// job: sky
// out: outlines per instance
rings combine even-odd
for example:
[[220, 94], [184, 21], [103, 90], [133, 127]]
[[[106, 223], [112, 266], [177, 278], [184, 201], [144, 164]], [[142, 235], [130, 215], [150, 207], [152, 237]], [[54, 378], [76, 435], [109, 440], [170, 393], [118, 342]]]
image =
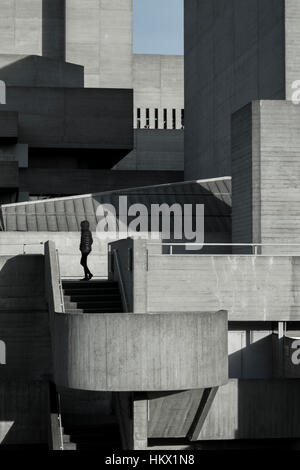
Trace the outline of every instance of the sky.
[[183, 54], [183, 0], [133, 0], [133, 45], [134, 53], [147, 54]]

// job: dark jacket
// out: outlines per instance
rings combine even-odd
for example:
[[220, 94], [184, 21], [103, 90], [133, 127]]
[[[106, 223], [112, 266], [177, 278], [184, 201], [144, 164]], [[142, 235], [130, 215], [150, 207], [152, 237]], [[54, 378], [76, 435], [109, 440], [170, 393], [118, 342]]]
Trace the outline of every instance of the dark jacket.
[[87, 254], [91, 252], [93, 241], [92, 235], [90, 230], [85, 230], [81, 232], [80, 250], [83, 254]]

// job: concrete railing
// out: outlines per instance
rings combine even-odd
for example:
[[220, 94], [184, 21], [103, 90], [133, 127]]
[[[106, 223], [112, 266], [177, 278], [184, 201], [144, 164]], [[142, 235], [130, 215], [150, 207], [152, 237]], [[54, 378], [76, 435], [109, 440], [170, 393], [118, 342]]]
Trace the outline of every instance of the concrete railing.
[[[161, 245], [143, 240], [128, 241], [132, 250], [132, 260], [130, 292], [132, 297], [132, 309], [134, 313], [169, 312], [193, 312], [227, 310], [229, 321], [300, 321], [300, 255], [213, 255], [190, 256], [186, 254], [176, 254], [168, 255], [162, 254]], [[126, 244], [124, 240], [120, 246], [118, 241], [111, 245], [126, 253]], [[122, 270], [129, 269], [124, 256]]]
[[60, 386], [83, 390], [108, 391], [159, 391], [193, 389], [211, 387], [224, 384], [228, 379], [227, 324], [227, 312], [199, 313], [184, 313], [125, 314], [107, 314], [55, 315], [55, 357], [56, 383]]
[[[50, 314], [55, 381], [56, 385], [73, 389], [103, 391], [156, 391], [179, 390], [212, 387], [221, 385], [228, 381], [227, 326], [227, 311], [211, 312], [154, 312], [150, 315], [142, 311], [143, 284], [140, 283], [138, 266], [144, 266], [144, 240], [124, 240], [113, 244], [113, 250], [118, 250], [118, 259], [114, 259], [114, 266], [119, 268], [110, 272], [110, 278], [116, 278], [123, 283], [123, 294], [125, 302], [129, 301], [127, 309], [135, 306], [138, 316], [132, 313], [84, 314], [66, 314], [63, 310], [59, 280], [59, 266], [57, 261], [55, 245], [52, 241], [45, 244], [45, 267], [46, 293]], [[157, 254], [160, 250], [159, 243], [152, 251]], [[134, 253], [130, 253], [129, 247], [135, 247]], [[131, 288], [134, 295], [130, 297]], [[143, 253], [142, 259], [138, 253]]]

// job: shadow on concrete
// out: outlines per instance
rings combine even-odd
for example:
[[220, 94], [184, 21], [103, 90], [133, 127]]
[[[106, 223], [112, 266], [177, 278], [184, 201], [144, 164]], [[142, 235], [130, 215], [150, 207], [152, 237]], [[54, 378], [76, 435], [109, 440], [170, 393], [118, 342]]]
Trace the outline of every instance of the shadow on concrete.
[[65, 60], [65, 44], [66, 40], [65, 21], [65, 13], [66, 5], [65, 0], [42, 0], [42, 52], [43, 56], [58, 59]]

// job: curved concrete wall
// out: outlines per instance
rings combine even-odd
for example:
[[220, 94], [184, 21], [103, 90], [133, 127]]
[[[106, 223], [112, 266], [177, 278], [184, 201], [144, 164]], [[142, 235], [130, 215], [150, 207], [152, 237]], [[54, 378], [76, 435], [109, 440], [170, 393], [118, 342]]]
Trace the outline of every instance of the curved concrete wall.
[[205, 388], [224, 384], [228, 380], [227, 335], [227, 312], [222, 311], [215, 313], [198, 313], [116, 314], [75, 315], [57, 314], [55, 320], [55, 377], [57, 385], [76, 389], [106, 391], [160, 391]]

